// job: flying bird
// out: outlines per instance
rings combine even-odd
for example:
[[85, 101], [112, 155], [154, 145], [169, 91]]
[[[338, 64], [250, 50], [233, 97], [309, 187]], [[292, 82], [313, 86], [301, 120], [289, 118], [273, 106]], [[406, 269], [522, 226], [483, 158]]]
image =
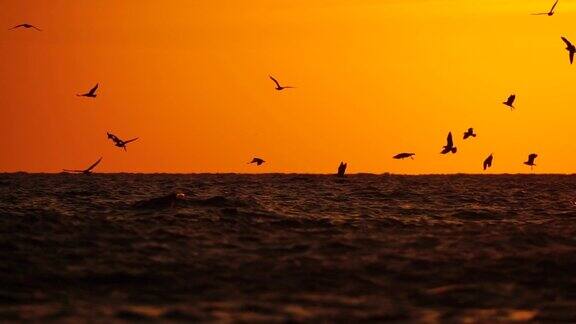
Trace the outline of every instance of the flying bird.
[[442, 152], [441, 150], [441, 154], [446, 154], [452, 152], [450, 153], [455, 153], [457, 152], [457, 148], [454, 146], [451, 132], [450, 131], [447, 137], [447, 144], [444, 146]]
[[558, 0], [556, 0], [554, 4], [551, 9], [547, 12], [541, 13], [535, 13], [531, 15], [546, 15], [550, 16], [554, 15], [554, 10], [557, 4], [558, 4]]
[[258, 166], [259, 166], [266, 162], [263, 159], [255, 157], [255, 158], [251, 159], [253, 160], [249, 162], [249, 164], [253, 164], [254, 163]]
[[528, 157], [528, 161], [525, 161], [524, 164], [530, 166], [532, 170], [534, 165], [535, 166], [537, 165], [534, 163], [536, 158], [539, 156], [538, 155], [534, 153], [530, 153]]
[[484, 160], [483, 165], [483, 170], [487, 170], [488, 168], [492, 166], [493, 159], [493, 155], [491, 154]]
[[102, 158], [101, 156], [96, 162], [91, 165], [91, 166], [84, 170], [73, 170], [63, 169], [63, 171], [67, 172], [82, 173], [87, 175], [91, 174], [93, 169], [101, 162]]
[[38, 31], [42, 31], [42, 30], [35, 26], [27, 23], [22, 23], [24, 24], [17, 25], [11, 28], [10, 30], [16, 29], [19, 28], [25, 28], [27, 29], [32, 28], [37, 30]]
[[508, 98], [503, 104], [511, 108], [512, 111], [515, 107], [513, 105], [517, 95], [513, 94], [508, 97]]
[[77, 96], [93, 98], [96, 98], [97, 95], [96, 92], [99, 86], [99, 84], [96, 84], [93, 88], [89, 90], [89, 92], [82, 94], [77, 94]]
[[475, 137], [476, 137], [476, 133], [475, 135], [473, 128], [469, 128], [464, 134], [463, 137], [463, 139], [466, 139], [470, 137], [470, 136]]
[[561, 38], [565, 43], [567, 45], [566, 49], [569, 53], [570, 64], [572, 64], [574, 59], [574, 55], [576, 52], [576, 46], [575, 46], [568, 40], [565, 37], [561, 37]]
[[414, 159], [413, 156], [416, 154], [414, 153], [402, 152], [404, 153], [400, 153], [394, 156], [393, 155], [393, 159], [403, 159], [407, 158]]
[[139, 138], [134, 138], [126, 141], [122, 140], [115, 135], [108, 132], [107, 131], [107, 135], [108, 139], [111, 139], [117, 147], [122, 148], [126, 151], [127, 151], [127, 147], [126, 146], [127, 144], [137, 140]]
[[290, 88], [294, 88], [295, 87], [289, 86], [281, 86], [280, 84], [274, 77], [270, 76], [269, 77], [276, 85], [275, 90], [281, 91], [282, 90]]
[[340, 177], [344, 177], [346, 171], [347, 165], [347, 163], [341, 162], [338, 168], [338, 171], [337, 176]]

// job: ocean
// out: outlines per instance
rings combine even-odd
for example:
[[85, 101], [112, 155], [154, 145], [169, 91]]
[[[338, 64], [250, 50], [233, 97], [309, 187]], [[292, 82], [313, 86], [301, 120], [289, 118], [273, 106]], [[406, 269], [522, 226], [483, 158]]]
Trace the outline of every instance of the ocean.
[[0, 321], [107, 322], [145, 321], [215, 322], [468, 322], [576, 321], [576, 175], [443, 175], [415, 176], [354, 174], [343, 178], [327, 175], [272, 174], [268, 175], [207, 174], [187, 175], [151, 174], [90, 174], [0, 174]]

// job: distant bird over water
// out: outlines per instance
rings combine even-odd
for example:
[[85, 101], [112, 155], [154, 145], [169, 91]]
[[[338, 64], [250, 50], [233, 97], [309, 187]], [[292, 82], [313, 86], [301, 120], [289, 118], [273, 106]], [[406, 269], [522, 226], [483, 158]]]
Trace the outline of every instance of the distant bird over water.
[[96, 92], [99, 86], [99, 84], [96, 84], [93, 88], [89, 90], [89, 92], [82, 94], [77, 94], [77, 96], [93, 98], [96, 98], [97, 95]]
[[576, 46], [575, 46], [568, 40], [564, 37], [561, 37], [561, 38], [567, 46], [566, 49], [569, 53], [569, 56], [570, 64], [572, 64], [574, 59], [574, 55], [576, 52]]
[[338, 168], [337, 176], [340, 177], [344, 177], [346, 171], [347, 165], [347, 163], [341, 162]]
[[473, 128], [469, 128], [464, 134], [463, 137], [463, 139], [466, 139], [470, 137], [470, 136], [475, 137], [476, 137], [476, 133], [475, 135]]
[[253, 164], [254, 163], [258, 166], [259, 166], [266, 162], [263, 159], [256, 157], [252, 159], [249, 163], [249, 164]]
[[276, 84], [276, 85], [275, 89], [279, 91], [290, 88], [295, 88], [291, 86], [281, 86], [278, 80], [271, 76], [268, 77]]
[[73, 170], [63, 169], [63, 171], [67, 172], [82, 173], [87, 175], [91, 174], [93, 169], [101, 162], [102, 158], [101, 156], [96, 162], [91, 165], [91, 166], [84, 170]]
[[537, 159], [538, 155], [534, 153], [530, 153], [528, 157], [528, 161], [525, 161], [524, 164], [530, 166], [532, 170], [533, 166], [536, 166], [535, 162], [534, 164], [536, 157]]
[[554, 10], [557, 4], [558, 4], [558, 0], [556, 0], [552, 7], [548, 12], [540, 13], [535, 13], [531, 15], [545, 15], [550, 16], [554, 15]]
[[29, 29], [32, 28], [38, 31], [42, 31], [42, 30], [35, 26], [27, 23], [22, 23], [24, 24], [17, 25], [11, 28], [10, 30], [21, 28]]
[[441, 154], [446, 154], [452, 152], [450, 153], [455, 153], [457, 152], [457, 148], [454, 146], [451, 132], [449, 132], [447, 138], [447, 144], [444, 146], [442, 152], [441, 150]]
[[503, 104], [511, 108], [511, 110], [515, 109], [515, 107], [513, 105], [517, 95], [513, 94], [508, 97], [508, 98]]
[[484, 160], [483, 165], [483, 170], [486, 170], [492, 166], [493, 159], [493, 155], [491, 154]]
[[122, 148], [126, 151], [127, 151], [126, 145], [129, 143], [130, 143], [137, 140], [139, 138], [134, 138], [126, 141], [122, 140], [115, 135], [108, 132], [107, 133], [107, 137], [113, 141], [117, 147]]
[[408, 158], [413, 159], [413, 156], [416, 154], [414, 153], [404, 152], [393, 156], [393, 159], [404, 159]]

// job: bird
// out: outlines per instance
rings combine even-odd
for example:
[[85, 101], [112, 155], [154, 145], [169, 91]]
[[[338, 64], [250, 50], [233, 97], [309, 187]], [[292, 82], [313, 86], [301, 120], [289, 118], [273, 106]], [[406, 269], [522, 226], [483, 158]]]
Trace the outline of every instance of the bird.
[[454, 146], [451, 132], [449, 132], [447, 138], [447, 144], [444, 146], [442, 152], [441, 150], [441, 154], [446, 154], [452, 152], [450, 153], [455, 153], [457, 152], [457, 148]]
[[414, 153], [403, 152], [393, 156], [393, 159], [403, 159], [407, 158], [414, 159], [413, 156], [416, 154]]
[[347, 163], [341, 162], [338, 168], [338, 171], [337, 176], [340, 177], [344, 177], [346, 171], [347, 165]]
[[96, 162], [91, 165], [91, 166], [84, 170], [75, 170], [63, 169], [63, 171], [67, 172], [82, 173], [87, 175], [91, 174], [93, 169], [101, 162], [102, 158], [101, 156]]
[[117, 147], [122, 148], [126, 151], [127, 151], [127, 147], [126, 146], [127, 144], [137, 140], [139, 138], [134, 138], [126, 141], [122, 140], [115, 135], [108, 132], [107, 133], [107, 137], [113, 141]]
[[274, 77], [270, 76], [269, 77], [276, 85], [275, 90], [281, 91], [282, 90], [290, 88], [294, 88], [295, 87], [289, 86], [281, 86], [280, 84]]
[[556, 0], [554, 4], [551, 9], [547, 12], [541, 13], [535, 13], [531, 15], [546, 15], [550, 16], [554, 15], [554, 10], [557, 4], [558, 4], [558, 0]]
[[534, 162], [538, 155], [534, 153], [530, 153], [528, 157], [528, 161], [525, 161], [524, 164], [530, 166], [532, 170], [534, 165], [535, 166], [537, 165]]
[[266, 162], [262, 159], [257, 157], [253, 158], [249, 163], [250, 164], [256, 163], [257, 165], [258, 166], [259, 166]]
[[476, 133], [475, 135], [473, 128], [469, 128], [464, 134], [463, 137], [463, 139], [466, 139], [470, 137], [470, 136], [475, 137], [476, 137]]
[[96, 90], [97, 90], [99, 86], [98, 82], [93, 88], [89, 90], [89, 92], [82, 94], [77, 94], [77, 96], [93, 98], [96, 98], [97, 94], [96, 95]]
[[515, 106], [514, 108], [513, 104], [516, 98], [516, 96], [517, 95], [513, 94], [508, 97], [508, 98], [503, 104], [511, 108], [511, 110], [515, 109]]
[[567, 46], [566, 49], [569, 53], [569, 56], [570, 64], [572, 64], [574, 59], [574, 55], [576, 52], [576, 46], [573, 45], [569, 40], [562, 36], [561, 38]]
[[19, 28], [25, 28], [27, 29], [32, 28], [37, 30], [38, 31], [42, 31], [42, 30], [35, 26], [27, 23], [23, 23], [15, 26], [9, 29], [11, 30]]
[[484, 160], [483, 165], [483, 170], [485, 170], [492, 166], [493, 159], [493, 155], [491, 154]]

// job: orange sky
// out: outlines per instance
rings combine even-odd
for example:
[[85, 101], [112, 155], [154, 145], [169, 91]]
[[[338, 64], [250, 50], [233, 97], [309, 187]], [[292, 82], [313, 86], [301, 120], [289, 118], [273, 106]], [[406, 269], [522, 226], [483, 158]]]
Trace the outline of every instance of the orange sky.
[[[493, 173], [530, 172], [522, 163], [530, 152], [538, 153], [536, 173], [576, 172], [576, 95], [576, 65], [570, 66], [560, 35], [576, 42], [576, 1], [560, 0], [555, 17], [533, 16], [529, 13], [548, 10], [553, 1], [517, 0], [348, 0], [142, 1], [84, 1], [44, 0], [3, 2], [0, 18], [5, 30], [0, 31], [0, 115], [0, 171], [58, 172], [63, 168], [84, 168], [101, 156], [105, 157], [97, 172], [334, 172], [340, 160], [349, 161], [349, 172], [438, 173], [480, 173], [483, 158], [494, 152]], [[105, 138], [108, 130], [123, 138], [141, 137], [124, 152]], [[448, 131], [454, 133], [459, 153], [445, 157], [439, 154]], [[92, 100], [74, 96], [100, 82], [99, 98]], [[268, 73], [297, 89], [275, 92]], [[517, 93], [517, 110], [511, 112], [500, 103], [511, 93]], [[24, 21], [40, 26], [45, 31], [7, 29]], [[416, 160], [397, 161], [390, 158], [401, 151], [416, 152]], [[479, 137], [462, 142], [461, 135], [469, 127], [474, 127]], [[269, 162], [259, 168], [245, 163], [256, 155]]]

